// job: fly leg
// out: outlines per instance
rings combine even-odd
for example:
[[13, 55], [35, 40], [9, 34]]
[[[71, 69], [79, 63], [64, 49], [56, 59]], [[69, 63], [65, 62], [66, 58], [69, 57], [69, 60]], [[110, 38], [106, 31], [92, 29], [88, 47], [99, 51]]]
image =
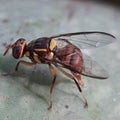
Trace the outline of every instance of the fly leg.
[[22, 64], [28, 66], [32, 66], [36, 64], [37, 63], [32, 62], [28, 62], [23, 60], [20, 60], [17, 64], [15, 68], [15, 72], [18, 71], [19, 65]]
[[82, 96], [84, 100], [83, 103], [84, 101], [84, 108], [88, 108], [88, 105], [87, 100], [84, 95], [83, 96], [82, 90], [78, 82], [78, 80], [77, 80], [73, 77], [74, 76], [70, 74], [61, 68], [62, 67], [56, 66], [62, 73], [73, 80], [74, 80], [74, 81], [76, 84], [78, 89]]
[[53, 109], [52, 108], [52, 95], [53, 89], [56, 79], [56, 73], [52, 65], [50, 64], [49, 63], [49, 68], [52, 75], [53, 75], [53, 79], [52, 83], [50, 87], [50, 103], [48, 109], [49, 110]]
[[37, 63], [32, 62], [28, 62], [23, 60], [20, 60], [16, 65], [14, 72], [17, 72], [20, 64], [22, 64], [28, 66], [32, 66], [36, 64]]
[[78, 82], [80, 86], [84, 86], [84, 83], [82, 79], [81, 80], [81, 75], [78, 73], [72, 72], [71, 70], [72, 74], [76, 77], [75, 78]]
[[20, 60], [16, 65], [15, 70], [9, 73], [2, 74], [5, 76], [16, 73], [18, 70], [20, 64], [23, 64], [29, 66], [35, 65], [36, 63], [24, 61], [25, 60]]
[[84, 95], [83, 96], [82, 90], [78, 82], [74, 79], [75, 82], [78, 88], [78, 89], [82, 96], [84, 100], [84, 108], [88, 108], [88, 105], [87, 100]]

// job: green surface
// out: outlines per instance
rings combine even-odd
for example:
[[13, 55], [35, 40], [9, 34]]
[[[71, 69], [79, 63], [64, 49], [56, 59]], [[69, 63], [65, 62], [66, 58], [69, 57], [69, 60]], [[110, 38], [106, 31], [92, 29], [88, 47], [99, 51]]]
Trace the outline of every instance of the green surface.
[[[0, 0], [0, 37], [1, 35], [0, 44], [0, 73], [6, 73], [13, 70], [17, 61], [10, 56], [10, 53], [5, 57], [2, 55], [5, 49], [3, 45], [5, 42], [10, 43], [12, 38], [16, 39], [22, 37], [26, 38], [28, 42], [36, 38], [44, 36], [49, 36], [62, 33], [81, 31], [90, 31], [94, 30], [106, 32], [110, 33], [116, 36], [118, 40], [117, 42], [105, 47], [97, 48], [99, 49], [86, 50], [86, 52], [105, 68], [109, 72], [110, 76], [106, 81], [92, 79], [82, 76], [85, 82], [85, 86], [83, 87], [83, 91], [88, 101], [89, 105], [88, 111], [83, 108], [83, 103], [80, 96], [79, 92], [76, 87], [74, 83], [57, 71], [58, 75], [57, 81], [54, 89], [53, 96], [53, 108], [51, 112], [47, 110], [49, 103], [49, 87], [51, 83], [52, 77], [49, 72], [48, 67], [44, 65], [39, 65], [34, 68], [27, 67], [21, 65], [20, 69], [18, 73], [14, 75], [4, 76], [0, 75], [0, 120], [119, 120], [120, 118], [120, 88], [120, 63], [119, 65], [120, 57], [119, 51], [120, 49], [120, 23], [119, 25], [120, 17], [120, 10], [118, 7], [106, 5], [101, 3], [87, 2], [83, 2], [61, 1], [61, 2], [49, 0], [50, 1], [24, 0], [19, 1], [17, 0], [6, 0], [4, 1]], [[16, 34], [16, 32], [19, 28], [20, 30], [19, 34]], [[24, 70], [25, 74], [22, 74]]]

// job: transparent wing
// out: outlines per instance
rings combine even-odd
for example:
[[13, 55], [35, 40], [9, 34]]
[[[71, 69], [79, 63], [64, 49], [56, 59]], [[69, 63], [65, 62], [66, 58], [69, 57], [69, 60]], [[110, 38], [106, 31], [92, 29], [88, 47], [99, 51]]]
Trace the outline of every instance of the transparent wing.
[[[82, 73], [82, 75], [94, 78], [101, 79], [107, 79], [109, 76], [107, 72], [105, 71], [107, 70], [105, 70], [95, 61], [90, 58], [92, 57], [87, 56], [89, 55], [83, 54], [83, 59], [84, 61], [83, 66], [84, 66], [82, 70], [82, 72], [80, 72], [81, 75]], [[80, 71], [75, 71], [75, 69], [73, 69], [72, 70], [71, 65], [65, 63], [70, 62], [68, 61], [62, 61], [62, 62], [58, 60], [55, 61], [56, 64], [54, 65], [58, 64], [56, 65], [63, 68], [65, 68], [74, 72], [75, 72], [79, 73], [79, 72]]]
[[117, 39], [112, 35], [108, 33], [102, 32], [93, 31], [91, 32], [80, 32], [72, 33], [62, 34], [50, 37], [51, 38], [53, 38], [57, 40], [63, 40], [76, 46], [83, 49], [92, 48], [94, 48], [104, 46], [113, 42]]
[[95, 61], [90, 58], [92, 57], [90, 57], [85, 54], [83, 54], [84, 63], [84, 67], [81, 74], [82, 74], [86, 76], [93, 77], [91, 78], [105, 79], [109, 77], [108, 73], [105, 71], [107, 70], [105, 70]]

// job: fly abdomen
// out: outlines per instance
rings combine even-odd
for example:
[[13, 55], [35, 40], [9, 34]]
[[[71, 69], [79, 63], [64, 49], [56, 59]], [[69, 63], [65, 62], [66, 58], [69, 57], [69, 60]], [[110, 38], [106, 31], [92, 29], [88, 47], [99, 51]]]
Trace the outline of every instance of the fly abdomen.
[[77, 48], [71, 45], [68, 45], [64, 47], [56, 50], [57, 51], [56, 55], [60, 60], [62, 63], [66, 65], [73, 70], [80, 73], [82, 71], [83, 65], [83, 61], [82, 54], [80, 50], [80, 49]]

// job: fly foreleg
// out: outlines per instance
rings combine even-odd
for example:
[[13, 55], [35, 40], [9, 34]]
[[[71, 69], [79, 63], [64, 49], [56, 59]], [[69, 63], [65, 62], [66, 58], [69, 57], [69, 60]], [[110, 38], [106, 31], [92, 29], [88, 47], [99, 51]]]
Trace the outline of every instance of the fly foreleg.
[[28, 62], [23, 60], [20, 60], [17, 64], [15, 68], [15, 72], [18, 71], [19, 65], [22, 64], [28, 66], [32, 66], [36, 64], [37, 63], [32, 62]]
[[20, 60], [16, 65], [15, 70], [11, 72], [2, 74], [4, 76], [10, 75], [16, 73], [18, 70], [20, 64], [23, 64], [29, 66], [35, 65], [36, 63], [24, 61], [25, 60]]

